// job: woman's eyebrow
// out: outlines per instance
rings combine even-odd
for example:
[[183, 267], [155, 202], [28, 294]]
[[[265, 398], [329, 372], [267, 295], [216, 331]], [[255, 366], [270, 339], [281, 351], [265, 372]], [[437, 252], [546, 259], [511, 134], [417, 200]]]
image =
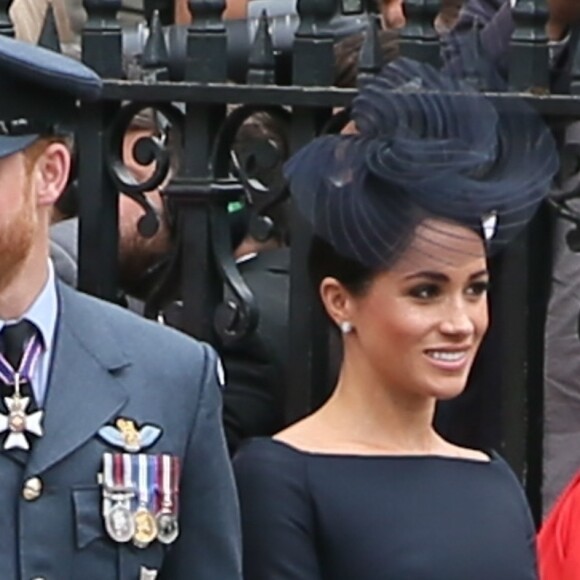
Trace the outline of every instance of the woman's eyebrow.
[[487, 269], [483, 269], [470, 275], [470, 279], [478, 278], [484, 276], [489, 276], [489, 273]]
[[405, 276], [405, 280], [410, 280], [418, 278], [424, 278], [439, 282], [445, 282], [449, 281], [449, 277], [445, 274], [440, 272], [432, 271], [418, 271], [420, 272], [415, 272]]
[[[405, 280], [410, 280], [419, 278], [428, 279], [434, 281], [443, 283], [448, 282], [450, 278], [445, 274], [441, 272], [433, 271], [421, 271], [417, 272], [414, 272], [404, 277]], [[470, 280], [490, 275], [487, 269], [483, 269], [473, 273], [469, 277]]]

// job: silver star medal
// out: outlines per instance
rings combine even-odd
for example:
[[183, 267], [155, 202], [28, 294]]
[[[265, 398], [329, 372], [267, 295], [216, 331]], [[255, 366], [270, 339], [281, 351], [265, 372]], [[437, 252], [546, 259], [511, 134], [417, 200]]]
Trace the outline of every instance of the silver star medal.
[[158, 571], [153, 569], [149, 569], [143, 566], [142, 566], [140, 570], [140, 577], [139, 575], [140, 580], [154, 580], [156, 579], [158, 575]]
[[20, 378], [17, 373], [15, 376], [15, 391], [13, 397], [5, 397], [4, 401], [8, 410], [8, 415], [0, 413], [0, 434], [6, 431], [10, 431], [4, 443], [4, 449], [7, 450], [15, 448], [26, 450], [30, 450], [30, 445], [26, 433], [30, 433], [39, 437], [43, 436], [42, 420], [44, 411], [40, 410], [27, 415], [26, 411], [30, 403], [30, 397], [21, 397], [20, 390]]

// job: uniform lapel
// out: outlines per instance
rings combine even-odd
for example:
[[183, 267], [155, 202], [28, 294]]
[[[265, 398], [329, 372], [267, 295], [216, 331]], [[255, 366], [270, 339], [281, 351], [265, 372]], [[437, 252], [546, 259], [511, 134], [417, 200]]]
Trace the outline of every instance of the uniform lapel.
[[37, 474], [45, 471], [77, 449], [93, 436], [99, 429], [119, 412], [128, 400], [128, 395], [118, 375], [130, 363], [102, 316], [101, 308], [97, 307], [88, 299], [59, 284], [59, 300], [60, 312], [48, 391], [44, 406], [44, 435], [33, 446], [26, 470], [28, 474]]

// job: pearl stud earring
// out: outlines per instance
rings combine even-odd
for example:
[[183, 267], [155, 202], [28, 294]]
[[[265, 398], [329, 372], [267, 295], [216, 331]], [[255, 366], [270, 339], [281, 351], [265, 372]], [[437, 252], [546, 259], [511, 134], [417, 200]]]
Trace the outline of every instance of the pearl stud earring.
[[349, 321], [342, 321], [339, 325], [340, 331], [341, 329], [342, 334], [346, 334], [345, 335], [349, 333], [353, 330], [353, 326], [351, 322]]

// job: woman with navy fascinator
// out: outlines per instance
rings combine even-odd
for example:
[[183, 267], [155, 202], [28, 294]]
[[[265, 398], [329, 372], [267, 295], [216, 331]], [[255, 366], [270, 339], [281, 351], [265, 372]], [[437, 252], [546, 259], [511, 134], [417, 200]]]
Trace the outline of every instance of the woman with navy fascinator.
[[329, 318], [342, 333], [344, 355], [337, 384], [330, 398], [319, 410], [271, 438], [253, 439], [243, 445], [234, 462], [240, 498], [244, 539], [244, 572], [246, 580], [534, 580], [537, 576], [533, 525], [522, 489], [508, 466], [495, 451], [459, 447], [442, 438], [432, 426], [436, 402], [460, 395], [488, 324], [487, 290], [490, 282], [486, 259], [506, 245], [526, 226], [547, 193], [558, 166], [555, 144], [548, 129], [531, 109], [510, 99], [490, 101], [463, 82], [408, 59], [397, 59], [362, 89], [351, 108], [357, 134], [319, 137], [297, 152], [285, 167], [294, 203], [316, 233], [309, 255], [309, 273]]

